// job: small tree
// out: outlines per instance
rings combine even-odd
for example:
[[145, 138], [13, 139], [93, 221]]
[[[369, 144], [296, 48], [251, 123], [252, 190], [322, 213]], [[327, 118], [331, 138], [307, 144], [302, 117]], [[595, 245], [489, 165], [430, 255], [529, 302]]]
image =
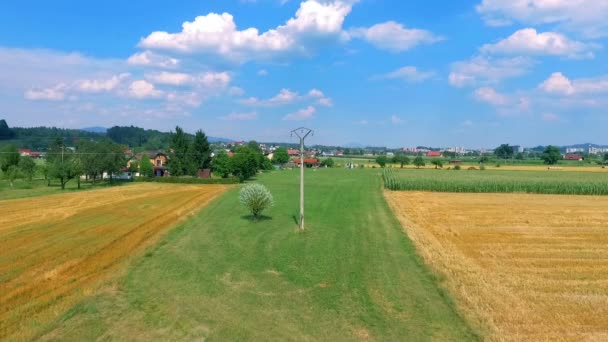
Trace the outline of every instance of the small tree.
[[334, 165], [334, 160], [332, 158], [328, 158], [324, 160], [323, 160], [321, 164], [321, 166], [326, 166], [324, 167], [332, 168]]
[[495, 149], [495, 154], [498, 158], [505, 159], [510, 159], [514, 154], [514, 152], [513, 147], [508, 144], [503, 144], [501, 145]]
[[403, 154], [398, 154], [393, 157], [393, 163], [400, 164], [400, 168], [403, 168], [405, 164], [406, 165], [409, 165], [410, 163], [410, 158]]
[[414, 159], [413, 163], [416, 168], [424, 167], [425, 166], [425, 162], [422, 156], [418, 156]]
[[273, 163], [281, 165], [286, 163], [289, 162], [289, 157], [287, 149], [283, 147], [278, 147], [274, 152], [272, 162], [273, 160]]
[[139, 162], [139, 170], [140, 176], [147, 177], [152, 177], [154, 173], [154, 167], [148, 155], [144, 154]]
[[13, 145], [6, 145], [2, 150], [0, 156], [0, 168], [3, 172], [7, 172], [11, 166], [17, 166], [19, 162], [20, 156], [17, 146]]
[[376, 158], [376, 163], [380, 165], [380, 167], [384, 168], [386, 165], [388, 160], [386, 156], [382, 155]]
[[556, 164], [560, 160], [562, 156], [560, 151], [557, 147], [549, 145], [545, 150], [542, 155], [541, 158], [544, 162], [545, 164], [552, 165]]
[[227, 178], [232, 172], [232, 168], [231, 159], [225, 151], [220, 151], [213, 161], [212, 165], [212, 169], [213, 173], [218, 175], [223, 178]]
[[443, 162], [439, 159], [434, 159], [430, 162], [435, 166], [435, 169], [442, 168], [443, 168]]
[[264, 186], [257, 183], [252, 183], [254, 184], [249, 184], [243, 187], [240, 192], [240, 202], [251, 212], [253, 220], [257, 221], [264, 210], [269, 208], [273, 206], [273, 199], [272, 195], [268, 189]]
[[19, 169], [16, 165], [11, 165], [6, 172], [6, 177], [8, 180], [11, 187], [11, 188], [15, 185], [13, 184], [15, 180], [15, 179], [19, 178], [20, 174]]
[[608, 153], [605, 153], [603, 157], [603, 159], [604, 165], [608, 165]]
[[34, 161], [31, 157], [24, 157], [19, 160], [19, 168], [28, 181], [31, 181], [35, 173], [36, 169], [36, 165]]

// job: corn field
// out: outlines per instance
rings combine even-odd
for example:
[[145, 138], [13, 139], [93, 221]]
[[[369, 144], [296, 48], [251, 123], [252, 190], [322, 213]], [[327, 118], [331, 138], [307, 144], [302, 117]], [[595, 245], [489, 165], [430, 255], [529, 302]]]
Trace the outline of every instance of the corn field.
[[573, 172], [535, 171], [507, 171], [451, 170], [404, 170], [384, 169], [383, 177], [385, 188], [394, 191], [406, 190], [415, 191], [458, 192], [487, 193], [526, 193], [580, 195], [608, 195], [608, 173]]

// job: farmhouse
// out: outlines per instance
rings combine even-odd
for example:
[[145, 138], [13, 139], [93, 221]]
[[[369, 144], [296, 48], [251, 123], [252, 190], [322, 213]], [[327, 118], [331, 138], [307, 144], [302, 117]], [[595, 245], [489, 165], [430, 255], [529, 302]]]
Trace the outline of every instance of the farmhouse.
[[426, 156], [429, 157], [442, 157], [442, 155], [440, 151], [430, 151], [428, 152], [427, 152]]
[[154, 175], [159, 177], [168, 176], [170, 175], [167, 169], [168, 156], [164, 152], [158, 151], [146, 151], [148, 152], [138, 153], [127, 162], [127, 168], [128, 170], [131, 166], [132, 161], [136, 160], [137, 162], [141, 161], [144, 155], [148, 156], [154, 168]]
[[[319, 160], [315, 158], [305, 158], [304, 161], [304, 165], [307, 167], [318, 167], [320, 164]], [[294, 163], [298, 166], [300, 166], [300, 159], [294, 159], [293, 162]]]
[[294, 149], [289, 149], [288, 151], [288, 155], [291, 157], [295, 156], [299, 156], [300, 154], [300, 152], [298, 150]]
[[576, 154], [567, 154], [564, 156], [564, 160], [568, 160], [583, 161], [584, 159], [582, 155]]

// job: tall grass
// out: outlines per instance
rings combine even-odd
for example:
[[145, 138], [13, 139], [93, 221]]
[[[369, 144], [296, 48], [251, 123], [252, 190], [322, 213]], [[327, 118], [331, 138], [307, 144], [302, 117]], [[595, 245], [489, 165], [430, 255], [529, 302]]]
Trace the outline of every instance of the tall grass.
[[581, 195], [608, 195], [608, 173], [600, 173], [541, 171], [473, 171], [435, 170], [404, 170], [384, 169], [383, 176], [385, 188], [395, 191], [405, 190], [422, 191], [451, 192], [496, 193], [527, 193]]

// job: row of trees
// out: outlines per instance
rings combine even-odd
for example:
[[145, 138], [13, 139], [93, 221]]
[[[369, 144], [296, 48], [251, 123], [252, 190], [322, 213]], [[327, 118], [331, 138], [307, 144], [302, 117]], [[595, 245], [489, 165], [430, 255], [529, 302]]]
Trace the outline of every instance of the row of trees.
[[[376, 157], [376, 163], [380, 165], [383, 169], [389, 162], [393, 164], [398, 164], [402, 168], [407, 165], [411, 163], [418, 168], [425, 166], [425, 161], [423, 157], [419, 155], [415, 157], [412, 162], [407, 155], [403, 154], [398, 154], [390, 158], [383, 155]], [[437, 166], [442, 167], [443, 163], [439, 160], [433, 160], [432, 163]]]
[[272, 162], [264, 156], [257, 142], [253, 141], [246, 145], [237, 147], [234, 151], [231, 158], [228, 153], [222, 150], [218, 154], [214, 159], [212, 167], [213, 172], [223, 178], [227, 178], [231, 175], [237, 177], [242, 181], [249, 179], [262, 170], [272, 170], [273, 166]]
[[17, 147], [13, 145], [7, 145], [2, 150], [0, 156], [0, 169], [7, 180], [8, 178], [11, 188], [15, 179], [22, 177], [24, 177], [30, 180], [34, 177], [36, 170], [36, 162], [30, 157], [20, 157]]

